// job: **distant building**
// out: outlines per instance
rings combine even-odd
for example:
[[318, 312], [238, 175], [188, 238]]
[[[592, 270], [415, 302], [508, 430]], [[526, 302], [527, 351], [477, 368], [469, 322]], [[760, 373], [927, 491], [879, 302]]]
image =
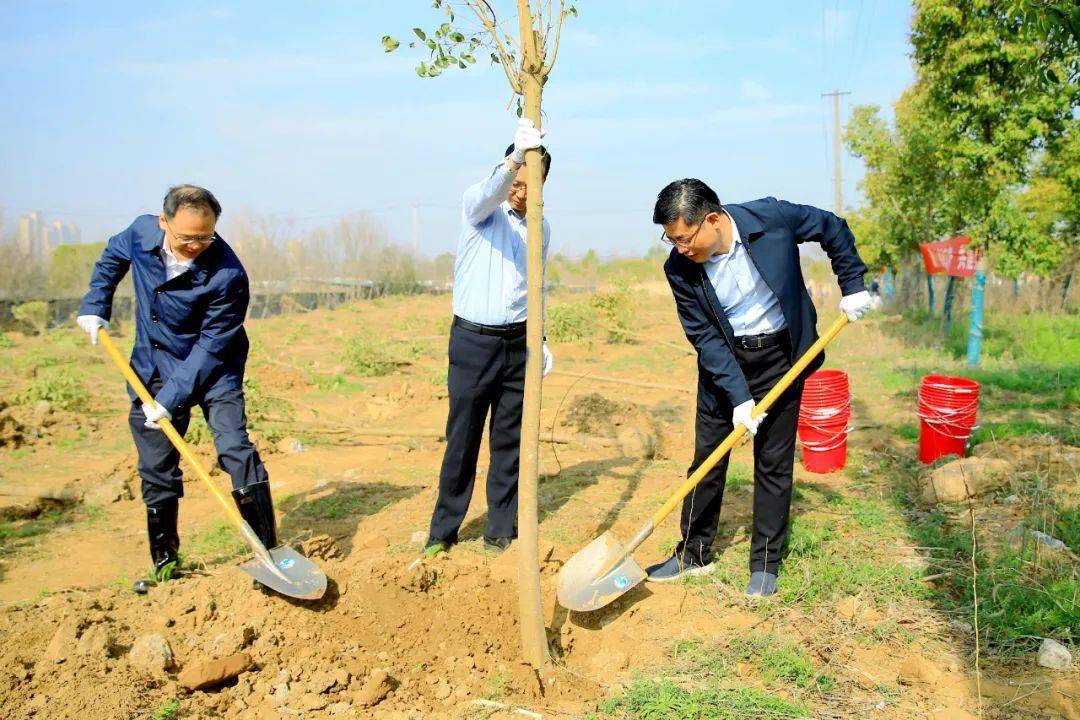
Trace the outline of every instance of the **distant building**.
[[60, 245], [81, 243], [81, 232], [75, 223], [58, 221], [46, 222], [40, 212], [31, 212], [19, 218], [16, 236], [16, 242], [20, 250], [35, 262], [48, 263], [54, 250]]

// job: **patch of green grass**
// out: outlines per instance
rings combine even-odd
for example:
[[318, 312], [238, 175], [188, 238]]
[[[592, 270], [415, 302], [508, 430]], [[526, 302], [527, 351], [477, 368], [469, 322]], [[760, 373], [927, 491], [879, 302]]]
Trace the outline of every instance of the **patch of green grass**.
[[15, 403], [30, 405], [45, 399], [56, 408], [74, 412], [83, 412], [89, 409], [89, 394], [80, 381], [75, 378], [68, 368], [46, 368], [40, 369], [31, 384], [15, 397]]
[[820, 674], [816, 672], [813, 662], [806, 652], [791, 642], [782, 638], [774, 633], [734, 637], [729, 644], [729, 651], [735, 660], [752, 664], [766, 681], [773, 684], [782, 683], [792, 684], [802, 689], [814, 689], [825, 693], [834, 686], [836, 680], [829, 674]]
[[0, 551], [5, 552], [15, 551], [30, 544], [31, 540], [47, 533], [71, 521], [73, 513], [69, 508], [60, 508], [43, 512], [35, 517], [21, 520], [0, 521]]
[[[1038, 547], [1029, 541], [1019, 548], [981, 547], [976, 554], [975, 563], [978, 570], [975, 586], [980, 602], [979, 622], [984, 646], [999, 654], [1009, 655], [1032, 651], [1042, 637], [1052, 637], [1067, 644], [1080, 642], [1080, 569], [1071, 563], [1051, 564], [1037, 557]], [[955, 571], [941, 579], [935, 594], [945, 607], [971, 616], [974, 610], [974, 595], [971, 579], [971, 541], [968, 529], [951, 523], [944, 513], [934, 508], [912, 524], [912, 534], [920, 544], [945, 550], [944, 559], [954, 565]], [[1076, 519], [1069, 517], [1065, 529], [1069, 531]]]
[[725, 488], [731, 490], [736, 490], [752, 486], [753, 482], [753, 470], [745, 464], [739, 461], [730, 461], [727, 472]]
[[484, 698], [490, 700], [499, 700], [505, 697], [507, 694], [510, 682], [510, 677], [505, 674], [497, 674], [489, 679], [486, 690], [484, 694]]
[[81, 509], [81, 520], [87, 523], [92, 524], [99, 522], [107, 515], [106, 510], [104, 506], [97, 504], [89, 503], [83, 505]]
[[0, 349], [5, 349], [13, 347], [14, 345], [13, 341], [8, 337], [6, 333], [0, 332]]
[[671, 657], [675, 666], [679, 671], [696, 676], [703, 676], [715, 679], [726, 677], [730, 675], [733, 667], [732, 659], [725, 649], [716, 644], [708, 642], [700, 638], [675, 641], [667, 652]]
[[121, 571], [120, 574], [109, 583], [116, 591], [130, 591], [132, 588], [132, 583], [129, 579], [124, 571]]
[[428, 378], [429, 383], [437, 387], [447, 387], [448, 383], [448, 366], [445, 365], [441, 365], [431, 372]]
[[1080, 505], [1069, 508], [1056, 508], [1056, 517], [1053, 524], [1055, 536], [1066, 544], [1075, 552], [1080, 552]]
[[1039, 434], [1052, 436], [1067, 444], [1073, 445], [1080, 444], [1080, 426], [1075, 426], [1048, 424], [1035, 421], [1022, 420], [1021, 421], [985, 422], [971, 434], [970, 445], [974, 446], [984, 442]]
[[830, 506], [834, 507], [849, 515], [856, 524], [865, 529], [872, 530], [880, 530], [896, 524], [897, 517], [894, 510], [884, 502], [867, 498], [842, 498], [837, 501], [831, 502]]
[[622, 694], [608, 701], [602, 708], [603, 716], [623, 720], [745, 720], [755, 718], [769, 718], [773, 720], [809, 717], [807, 707], [782, 700], [757, 689], [745, 688], [731, 690], [712, 688], [686, 689], [669, 679], [652, 680], [639, 678]]
[[194, 445], [199, 445], [213, 441], [212, 432], [201, 412], [192, 411], [188, 427], [184, 437], [187, 442]]
[[594, 325], [599, 325], [602, 330], [607, 332], [607, 343], [627, 343], [632, 341], [630, 330], [634, 314], [635, 302], [628, 283], [616, 281], [612, 283], [611, 289], [596, 292], [589, 301], [590, 317]]
[[174, 699], [167, 702], [150, 716], [150, 720], [174, 720], [178, 717], [180, 706], [179, 701]]
[[554, 305], [549, 310], [545, 330], [550, 341], [562, 343], [577, 343], [591, 341], [595, 331], [595, 326], [592, 320], [592, 314], [587, 304], [580, 302], [574, 302], [565, 304]]
[[[822, 604], [843, 596], [861, 593], [882, 604], [910, 597], [925, 597], [926, 589], [913, 570], [867, 555], [865, 543], [853, 543], [845, 525], [796, 516], [792, 522], [785, 557], [784, 568], [778, 587], [778, 599], [784, 603], [796, 603], [805, 608]], [[769, 603], [761, 603], [762, 611], [768, 611]], [[880, 537], [891, 537], [891, 533], [883, 533]]]
[[244, 555], [248, 550], [248, 545], [231, 525], [225, 521], [216, 521], [196, 531], [189, 540], [185, 543], [188, 555], [207, 564], [230, 561]]
[[905, 425], [895, 425], [892, 429], [892, 433], [900, 438], [912, 443], [918, 443], [920, 432], [918, 425]]
[[397, 360], [391, 351], [388, 343], [366, 334], [358, 334], [346, 341], [343, 357], [344, 362], [348, 365], [353, 374], [362, 377], [375, 377], [387, 375], [397, 368]]

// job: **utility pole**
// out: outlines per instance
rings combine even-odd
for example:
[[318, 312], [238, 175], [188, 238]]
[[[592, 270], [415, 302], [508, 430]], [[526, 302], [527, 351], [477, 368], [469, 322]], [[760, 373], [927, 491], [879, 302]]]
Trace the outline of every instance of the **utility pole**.
[[842, 214], [841, 155], [840, 96], [845, 95], [850, 95], [850, 92], [842, 92], [837, 89], [829, 93], [823, 93], [821, 97], [832, 97], [834, 117], [833, 127], [834, 135], [833, 141], [834, 163], [834, 212], [838, 215]]

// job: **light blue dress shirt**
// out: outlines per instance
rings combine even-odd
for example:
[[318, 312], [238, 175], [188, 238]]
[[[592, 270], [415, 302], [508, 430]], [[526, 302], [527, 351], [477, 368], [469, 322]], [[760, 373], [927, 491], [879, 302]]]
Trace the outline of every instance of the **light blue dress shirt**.
[[[527, 266], [526, 247], [527, 230], [525, 219], [512, 210], [506, 198], [517, 174], [503, 162], [498, 165], [486, 179], [468, 188], [464, 193], [462, 219], [454, 272], [453, 309], [455, 315], [472, 322], [487, 325], [503, 325], [525, 321], [527, 316], [526, 295]], [[543, 222], [543, 238], [542, 255], [545, 270], [550, 238], [550, 228], [546, 218]]]
[[787, 327], [777, 298], [765, 283], [753, 262], [731, 215], [732, 245], [728, 253], [712, 256], [705, 261], [705, 270], [736, 336], [755, 335], [777, 332]]

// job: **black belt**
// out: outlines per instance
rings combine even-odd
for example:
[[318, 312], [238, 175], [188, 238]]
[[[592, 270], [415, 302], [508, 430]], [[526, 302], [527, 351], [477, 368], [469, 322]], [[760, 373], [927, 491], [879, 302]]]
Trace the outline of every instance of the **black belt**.
[[453, 325], [472, 332], [480, 334], [510, 338], [514, 338], [524, 336], [526, 332], [526, 322], [521, 322], [504, 325], [485, 325], [471, 322], [458, 316], [454, 316]]
[[736, 345], [742, 349], [751, 350], [761, 349], [778, 345], [785, 341], [788, 334], [786, 329], [773, 333], [756, 335], [740, 336], [735, 337]]

